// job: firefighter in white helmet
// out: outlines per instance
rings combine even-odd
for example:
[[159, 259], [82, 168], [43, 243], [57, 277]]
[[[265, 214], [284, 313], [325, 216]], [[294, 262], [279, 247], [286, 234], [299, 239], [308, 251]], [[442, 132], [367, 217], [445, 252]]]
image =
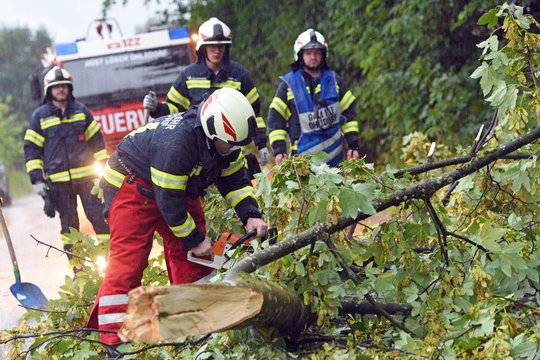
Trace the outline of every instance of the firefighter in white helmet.
[[172, 284], [191, 283], [209, 274], [210, 268], [187, 261], [187, 251], [191, 249], [194, 255], [199, 257], [212, 255], [212, 241], [206, 234], [204, 213], [198, 198], [210, 184], [215, 183], [220, 192], [235, 210], [248, 231], [257, 230], [257, 236], [266, 235], [267, 226], [261, 217], [251, 184], [249, 180], [241, 147], [251, 142], [256, 133], [257, 125], [254, 111], [248, 99], [238, 91], [230, 88], [223, 88], [213, 92], [205, 102], [183, 113], [166, 116], [148, 124], [127, 136], [121, 141], [108, 163], [100, 185], [103, 189], [111, 234], [109, 263], [88, 326], [106, 331], [100, 333], [101, 341], [110, 345], [118, 344], [120, 340], [116, 333], [120, 328], [127, 308], [128, 292], [139, 285], [151, 250], [155, 230], [162, 236], [169, 278]]
[[[260, 108], [261, 104], [259, 94], [249, 73], [241, 64], [230, 60], [230, 50], [232, 43], [232, 36], [230, 28], [216, 17], [212, 17], [201, 25], [198, 32], [198, 39], [196, 44], [197, 62], [187, 67], [182, 71], [169, 91], [165, 103], [158, 103], [154, 93], [146, 95], [143, 102], [144, 108], [150, 111], [150, 115], [155, 118], [169, 114], [186, 111], [190, 106], [199, 104], [209, 94], [219, 88], [233, 88], [244, 94], [252, 106], [257, 118], [258, 132], [254, 139], [256, 145], [259, 151], [262, 165], [267, 162], [270, 155], [267, 149], [266, 125], [260, 114]], [[249, 169], [254, 173], [261, 169]]]
[[[344, 159], [359, 159], [358, 125], [354, 103], [355, 98], [342, 79], [327, 65], [328, 53], [328, 43], [321, 33], [312, 29], [308, 29], [300, 34], [294, 42], [294, 62], [289, 73], [280, 77], [276, 94], [270, 106], [268, 123], [269, 139], [278, 165], [290, 154], [312, 155], [320, 151], [326, 152], [326, 161], [329, 166], [336, 166]], [[287, 151], [287, 136], [290, 140], [289, 151]]]
[[44, 78], [44, 101], [34, 112], [24, 138], [24, 151], [26, 168], [36, 192], [44, 198], [45, 202], [44, 210], [47, 216], [54, 217], [58, 211], [61, 223], [61, 234], [65, 250], [71, 249], [68, 236], [71, 227], [79, 230], [79, 220], [77, 210], [77, 196], [81, 200], [86, 216], [92, 224], [98, 239], [104, 241], [109, 240], [109, 229], [103, 218], [103, 207], [98, 197], [91, 194], [94, 180], [97, 176], [95, 169], [95, 161], [105, 164], [108, 157], [100, 128], [85, 105], [75, 100], [73, 93], [73, 80], [71, 74], [65, 69], [55, 66], [47, 72]]

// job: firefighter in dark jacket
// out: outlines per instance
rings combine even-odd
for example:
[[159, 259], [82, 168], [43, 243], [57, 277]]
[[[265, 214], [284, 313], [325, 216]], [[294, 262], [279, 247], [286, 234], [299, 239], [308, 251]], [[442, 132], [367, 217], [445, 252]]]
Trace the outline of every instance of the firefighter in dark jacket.
[[[334, 71], [330, 70], [326, 62], [328, 50], [328, 45], [323, 35], [312, 29], [308, 29], [299, 35], [294, 44], [294, 54], [295, 62], [291, 65], [292, 71], [281, 77], [275, 96], [270, 106], [268, 124], [269, 137], [277, 165], [290, 154], [313, 155], [322, 150], [326, 155], [325, 162], [330, 166], [336, 167], [345, 156], [349, 159], [355, 159], [359, 158], [358, 126], [354, 104], [355, 98], [342, 79]], [[287, 140], [290, 140], [290, 149], [287, 153]], [[347, 148], [345, 148], [344, 137], [346, 141]]]
[[128, 291], [141, 285], [143, 270], [147, 267], [155, 230], [162, 236], [169, 277], [172, 284], [192, 283], [209, 274], [213, 269], [187, 261], [187, 252], [191, 249], [195, 256], [211, 256], [213, 252], [211, 239], [206, 236], [204, 213], [198, 199], [209, 185], [215, 183], [220, 192], [235, 210], [249, 232], [257, 229], [257, 237], [266, 234], [267, 225], [262, 219], [247, 172], [241, 147], [252, 141], [256, 131], [256, 118], [248, 99], [235, 89], [225, 88], [215, 91], [204, 103], [183, 113], [169, 115], [148, 124], [125, 137], [109, 160], [101, 182], [103, 188], [111, 234], [109, 263], [87, 326], [115, 332], [101, 332], [100, 337], [102, 342], [113, 345], [121, 342], [116, 333], [122, 325], [128, 302]]
[[24, 152], [27, 172], [36, 191], [45, 201], [44, 212], [50, 217], [54, 217], [56, 210], [59, 214], [61, 223], [61, 234], [65, 250], [71, 249], [71, 245], [66, 243], [71, 227], [79, 230], [79, 220], [77, 210], [77, 195], [80, 199], [86, 216], [92, 225], [99, 241], [109, 240], [109, 228], [103, 217], [103, 205], [97, 196], [91, 194], [94, 179], [97, 178], [95, 162], [105, 165], [108, 155], [105, 149], [103, 137], [100, 128], [85, 105], [75, 100], [73, 93], [73, 82], [69, 71], [55, 66], [44, 76], [44, 101], [34, 112], [24, 138]]
[[269, 159], [270, 154], [267, 148], [266, 125], [260, 114], [260, 101], [259, 94], [249, 73], [242, 65], [230, 59], [230, 48], [232, 44], [232, 36], [230, 28], [217, 18], [213, 17], [199, 26], [198, 39], [196, 44], [197, 62], [187, 67], [182, 71], [169, 91], [165, 103], [158, 103], [154, 93], [146, 95], [143, 102], [144, 108], [150, 111], [150, 115], [155, 118], [169, 114], [186, 111], [192, 105], [198, 105], [204, 98], [217, 89], [226, 87], [238, 90], [249, 100], [257, 117], [258, 132], [253, 140], [259, 151], [261, 158], [261, 163], [265, 164]]

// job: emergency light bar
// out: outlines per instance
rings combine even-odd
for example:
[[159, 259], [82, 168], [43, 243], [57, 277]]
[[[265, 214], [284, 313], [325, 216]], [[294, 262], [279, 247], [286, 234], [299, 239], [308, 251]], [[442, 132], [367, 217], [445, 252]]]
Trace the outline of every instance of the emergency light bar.
[[85, 41], [57, 44], [55, 47], [56, 59], [60, 62], [68, 60], [119, 53], [127, 51], [143, 50], [181, 44], [189, 44], [191, 41], [188, 27], [176, 27], [173, 28], [135, 35], [128, 37], [112, 39]]

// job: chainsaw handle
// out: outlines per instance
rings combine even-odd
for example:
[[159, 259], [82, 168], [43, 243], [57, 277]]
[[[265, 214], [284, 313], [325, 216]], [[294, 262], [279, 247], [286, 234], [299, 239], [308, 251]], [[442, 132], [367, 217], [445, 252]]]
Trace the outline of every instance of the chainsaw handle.
[[233, 250], [247, 241], [256, 236], [257, 232], [257, 230], [256, 229], [247, 233], [236, 241], [234, 244], [232, 244], [228, 251]]
[[187, 254], [187, 259], [192, 262], [202, 265], [212, 267], [211, 265], [212, 265], [214, 261], [212, 257], [212, 259], [205, 259], [197, 257], [192, 254], [192, 250], [189, 250]]

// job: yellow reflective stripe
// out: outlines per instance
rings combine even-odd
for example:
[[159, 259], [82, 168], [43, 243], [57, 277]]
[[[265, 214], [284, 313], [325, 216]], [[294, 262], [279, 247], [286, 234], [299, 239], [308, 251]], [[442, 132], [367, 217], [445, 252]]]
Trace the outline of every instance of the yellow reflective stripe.
[[[167, 95], [167, 98], [172, 101], [179, 104], [185, 109], [187, 110], [189, 108], [190, 104], [191, 103], [189, 99], [178, 92], [174, 87], [172, 85]], [[176, 111], [170, 113], [177, 113], [178, 109], [176, 109]]]
[[229, 167], [221, 170], [221, 176], [223, 177], [230, 176], [244, 167], [244, 157], [242, 153], [240, 151], [239, 155], [236, 160], [235, 160], [229, 164]]
[[252, 104], [257, 100], [259, 99], [259, 94], [255, 86], [246, 96], [246, 97], [250, 103], [251, 104]]
[[65, 243], [66, 243], [70, 241], [69, 233], [63, 233], [61, 234], [61, 238], [64, 244]]
[[230, 203], [232, 207], [235, 207], [239, 202], [248, 197], [250, 197], [255, 198], [254, 194], [253, 189], [250, 185], [240, 189], [229, 193], [225, 196], [226, 200]]
[[[321, 89], [321, 86], [319, 82], [315, 88], [315, 93], [320, 93]], [[309, 87], [306, 86], [306, 88], [309, 94]]]
[[40, 126], [42, 130], [44, 130], [53, 126], [61, 125], [60, 124], [60, 118], [58, 117], [54, 117], [46, 119], [41, 119], [40, 122]]
[[152, 167], [150, 169], [152, 183], [162, 188], [176, 190], [185, 190], [188, 180], [188, 176], [182, 175], [175, 175], [161, 171]]
[[86, 114], [82, 112], [80, 112], [69, 116], [71, 117], [62, 120], [63, 123], [71, 123], [79, 121], [85, 121], [86, 119]]
[[351, 121], [349, 121], [342, 125], [341, 127], [341, 131], [345, 134], [352, 132], [358, 132], [359, 130], [358, 122], [355, 120]]
[[186, 212], [187, 216], [187, 217], [186, 221], [182, 224], [178, 226], [169, 226], [176, 237], [181, 238], [189, 236], [195, 229], [196, 226], [194, 221], [190, 214]]
[[277, 129], [270, 132], [269, 137], [270, 144], [271, 144], [277, 141], [286, 141], [286, 139], [287, 131], [282, 129]]
[[54, 182], [65, 182], [69, 181], [73, 179], [80, 179], [86, 177], [95, 175], [95, 170], [93, 165], [77, 168], [73, 168], [68, 171], [64, 171], [52, 174], [49, 175], [50, 180]]
[[351, 92], [352, 91], [348, 90], [340, 101], [340, 105], [342, 112], [346, 111], [349, 108], [356, 98], [355, 97]]
[[169, 110], [169, 114], [175, 114], [179, 112], [179, 111], [178, 107], [177, 107], [171, 103], [167, 102], [165, 104], [167, 105]]
[[196, 176], [198, 176], [200, 173], [202, 169], [202, 166], [200, 165], [196, 167], [192, 169], [193, 170], [189, 173], [189, 177]]
[[90, 140], [98, 131], [99, 133], [100, 128], [96, 121], [94, 119], [89, 126], [87, 128], [84, 133], [86, 141]]
[[96, 234], [96, 238], [97, 240], [102, 242], [105, 241], [109, 241], [110, 239], [110, 234]]
[[111, 168], [110, 169], [109, 163], [107, 163], [104, 170], [103, 174], [103, 178], [110, 184], [118, 188], [120, 188], [125, 177], [123, 174]]
[[224, 82], [215, 84], [215, 87], [220, 88], [232, 88], [238, 90], [242, 89], [241, 88], [241, 82], [235, 81], [229, 79]]
[[270, 108], [275, 110], [286, 120], [288, 120], [291, 115], [290, 109], [287, 105], [282, 99], [278, 97], [274, 97], [271, 104], [270, 103]]
[[96, 161], [103, 161], [108, 159], [110, 157], [105, 149], [103, 149], [94, 153], [93, 156]]
[[27, 173], [29, 173], [34, 170], [42, 170], [43, 168], [43, 163], [42, 159], [33, 159], [26, 162], [26, 169]]
[[35, 131], [31, 129], [28, 129], [25, 134], [24, 139], [24, 140], [29, 141], [33, 143], [37, 146], [39, 147], [43, 147], [44, 145], [45, 138], [41, 135]]
[[263, 117], [257, 117], [256, 119], [257, 123], [257, 127], [260, 129], [265, 129], [266, 127], [266, 123], [264, 121]]
[[288, 89], [287, 92], [287, 101], [290, 101], [294, 99], [294, 94], [291, 89]]
[[158, 127], [160, 123], [158, 122], [151, 122], [147, 124], [138, 128], [139, 129], [134, 130], [126, 136], [134, 136], [135, 134], [143, 132], [149, 130], [154, 130]]
[[186, 85], [188, 89], [197, 88], [210, 88], [210, 84], [211, 84], [210, 80], [206, 79], [191, 79], [186, 81]]
[[291, 145], [291, 151], [297, 151], [298, 147], [298, 141], [295, 141], [293, 145]]

